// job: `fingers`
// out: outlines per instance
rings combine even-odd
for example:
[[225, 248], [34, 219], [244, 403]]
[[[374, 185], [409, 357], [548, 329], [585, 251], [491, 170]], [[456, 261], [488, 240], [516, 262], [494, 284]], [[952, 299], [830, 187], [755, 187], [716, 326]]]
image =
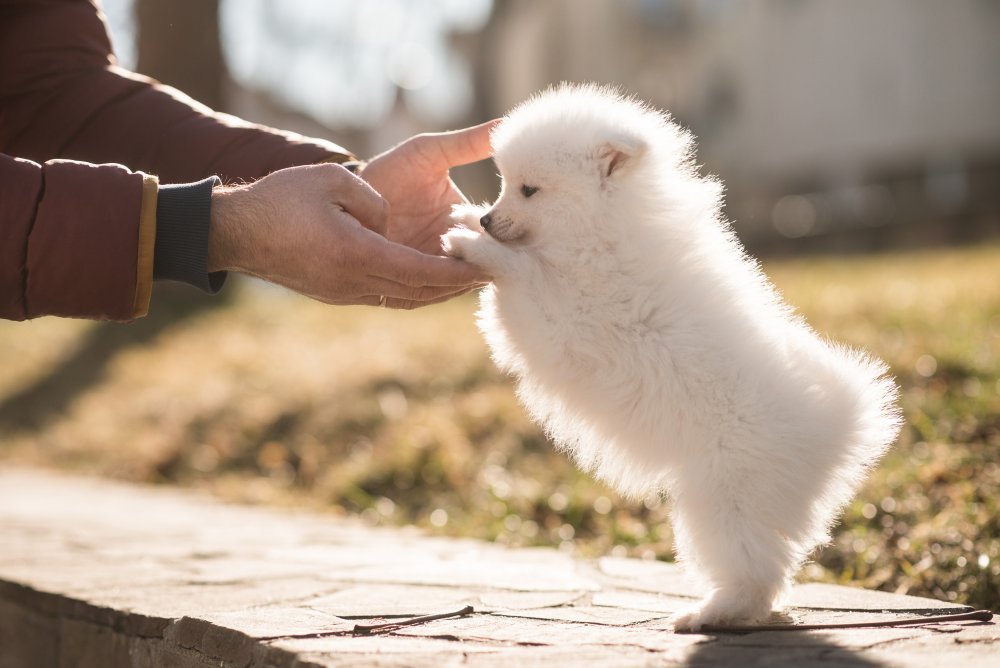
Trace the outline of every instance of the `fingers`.
[[383, 297], [389, 302], [396, 304], [404, 302], [432, 303], [482, 286], [485, 284], [475, 284], [459, 286], [425, 286], [417, 287], [407, 286], [382, 279], [374, 278], [369, 278], [364, 287], [365, 291], [373, 292]]
[[338, 247], [350, 250], [343, 262], [329, 265], [334, 271], [328, 282], [332, 290], [308, 291], [311, 296], [331, 304], [356, 304], [379, 305], [397, 309], [410, 309], [447, 300], [488, 283], [491, 278], [481, 270], [461, 260], [426, 254], [403, 245], [391, 242], [369, 230], [356, 225], [351, 232], [338, 240]]
[[369, 275], [404, 287], [416, 288], [423, 287], [463, 287], [490, 282], [491, 276], [480, 269], [466, 262], [453, 258], [426, 254], [406, 246], [389, 242], [387, 248], [381, 249], [382, 260], [369, 268]]
[[429, 297], [423, 300], [390, 298], [383, 296], [370, 295], [356, 299], [342, 300], [333, 300], [326, 302], [332, 305], [362, 305], [386, 308], [396, 310], [410, 310], [444, 302], [469, 293], [480, 286], [476, 286], [444, 292], [434, 297]]
[[338, 170], [337, 174], [338, 180], [330, 183], [334, 188], [335, 202], [365, 227], [384, 237], [387, 231], [390, 208], [388, 201], [363, 179], [337, 166]]
[[394, 309], [411, 310], [422, 307], [444, 302], [468, 293], [474, 289], [473, 286], [456, 291], [448, 292], [432, 298], [424, 300], [405, 300], [386, 298], [384, 305], [387, 308]]
[[453, 167], [473, 163], [491, 156], [490, 133], [499, 120], [495, 120], [476, 126], [461, 130], [443, 133], [421, 135], [419, 140], [425, 143], [428, 151], [435, 150], [440, 154], [446, 167]]

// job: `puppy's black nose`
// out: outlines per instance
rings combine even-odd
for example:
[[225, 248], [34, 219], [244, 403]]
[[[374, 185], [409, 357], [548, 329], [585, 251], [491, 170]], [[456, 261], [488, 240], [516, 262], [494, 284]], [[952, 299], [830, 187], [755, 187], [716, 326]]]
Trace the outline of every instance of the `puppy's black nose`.
[[480, 223], [484, 230], [488, 230], [492, 224], [493, 220], [491, 214], [488, 213], [480, 218]]

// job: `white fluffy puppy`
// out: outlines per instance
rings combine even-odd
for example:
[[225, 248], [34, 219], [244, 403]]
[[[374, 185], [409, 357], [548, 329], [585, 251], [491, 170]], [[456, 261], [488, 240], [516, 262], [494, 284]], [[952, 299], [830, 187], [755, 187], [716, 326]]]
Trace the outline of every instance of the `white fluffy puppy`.
[[491, 271], [495, 282], [482, 293], [479, 323], [497, 364], [517, 377], [519, 397], [553, 440], [580, 464], [628, 495], [669, 490], [678, 556], [708, 587], [704, 601], [674, 618], [675, 629], [696, 629], [705, 625], [757, 621], [767, 617], [806, 555], [825, 540], [835, 516], [899, 431], [897, 391], [883, 364], [864, 354], [824, 341], [786, 306], [720, 215], [722, 184], [697, 174], [691, 136], [663, 114], [600, 87], [565, 85], [531, 99], [511, 112], [493, 132], [492, 143], [504, 186], [491, 209], [468, 207], [455, 211], [459, 226], [443, 237], [446, 251]]

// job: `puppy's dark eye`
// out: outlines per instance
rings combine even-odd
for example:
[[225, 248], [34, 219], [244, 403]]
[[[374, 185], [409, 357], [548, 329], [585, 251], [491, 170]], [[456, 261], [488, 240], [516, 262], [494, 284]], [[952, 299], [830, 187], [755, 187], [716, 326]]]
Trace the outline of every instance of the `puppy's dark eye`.
[[529, 198], [537, 192], [539, 188], [527, 185], [522, 185], [521, 190], [522, 193], [525, 198]]

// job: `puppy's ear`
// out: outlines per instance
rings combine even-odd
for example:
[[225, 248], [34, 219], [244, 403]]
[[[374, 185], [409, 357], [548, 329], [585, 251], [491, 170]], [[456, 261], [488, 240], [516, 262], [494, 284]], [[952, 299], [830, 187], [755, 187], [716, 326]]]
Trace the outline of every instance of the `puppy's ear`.
[[621, 169], [633, 163], [645, 153], [647, 146], [644, 141], [636, 137], [621, 135], [608, 140], [598, 146], [596, 155], [600, 170], [602, 181], [610, 178]]

